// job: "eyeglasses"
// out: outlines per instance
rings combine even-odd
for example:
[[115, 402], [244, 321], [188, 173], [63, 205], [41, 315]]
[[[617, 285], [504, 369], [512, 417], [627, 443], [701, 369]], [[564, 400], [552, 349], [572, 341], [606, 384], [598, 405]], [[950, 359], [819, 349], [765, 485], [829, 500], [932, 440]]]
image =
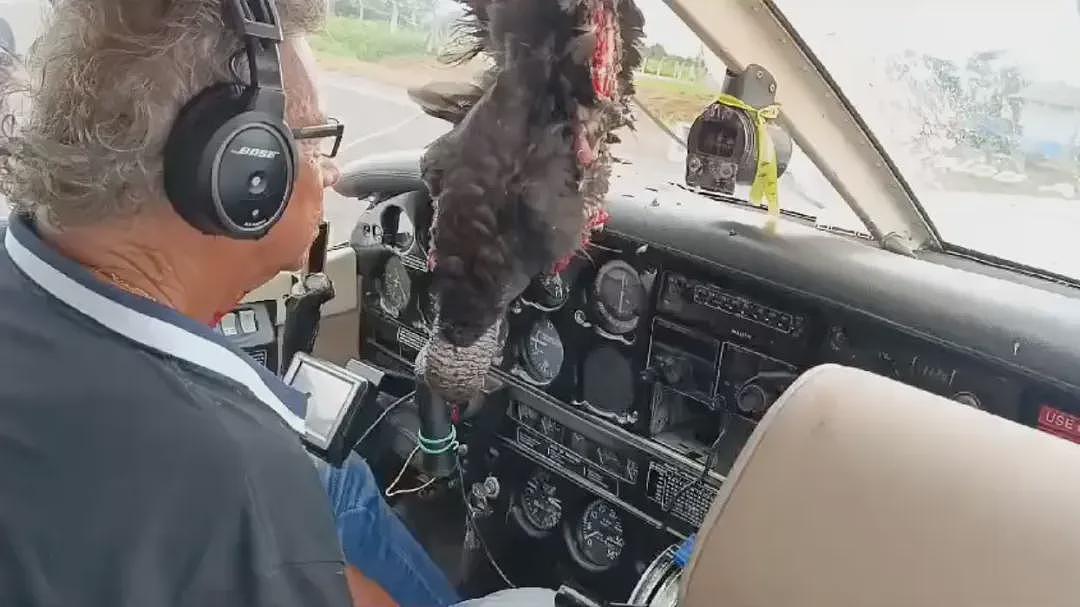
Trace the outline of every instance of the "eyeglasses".
[[321, 156], [327, 158], [334, 158], [338, 154], [344, 131], [344, 125], [338, 120], [334, 118], [328, 118], [329, 122], [325, 124], [293, 129], [293, 138], [297, 141], [308, 141], [317, 145]]

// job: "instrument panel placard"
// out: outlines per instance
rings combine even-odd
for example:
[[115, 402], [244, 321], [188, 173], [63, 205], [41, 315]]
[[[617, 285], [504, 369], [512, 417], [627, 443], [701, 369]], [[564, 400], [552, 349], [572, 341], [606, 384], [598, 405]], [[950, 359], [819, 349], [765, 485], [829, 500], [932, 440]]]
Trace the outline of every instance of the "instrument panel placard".
[[[514, 406], [515, 419], [518, 423], [515, 434], [515, 440], [520, 447], [549, 460], [563, 470], [619, 496], [621, 482], [636, 483], [638, 474], [637, 462], [596, 445], [576, 432], [570, 432], [552, 419], [539, 413], [527, 406], [519, 403]], [[601, 456], [601, 452], [606, 452], [608, 456]], [[563, 443], [567, 439], [570, 445]], [[617, 459], [603, 459], [607, 457]]]
[[1042, 405], [1040, 409], [1037, 426], [1043, 431], [1075, 443], [1080, 443], [1080, 416], [1070, 414], [1048, 405]]
[[649, 465], [646, 487], [648, 498], [664, 509], [670, 508], [671, 514], [696, 527], [702, 524], [719, 490], [706, 482], [697, 483], [694, 475], [668, 463], [660, 463], [653, 461]]

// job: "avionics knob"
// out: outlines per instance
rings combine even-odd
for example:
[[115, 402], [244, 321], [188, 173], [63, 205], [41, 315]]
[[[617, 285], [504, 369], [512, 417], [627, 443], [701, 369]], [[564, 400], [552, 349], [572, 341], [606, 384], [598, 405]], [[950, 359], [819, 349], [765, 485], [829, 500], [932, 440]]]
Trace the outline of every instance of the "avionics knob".
[[747, 383], [740, 388], [736, 396], [736, 403], [738, 408], [742, 413], [750, 415], [758, 415], [764, 413], [772, 403], [772, 397], [763, 387], [756, 383]]
[[975, 394], [965, 391], [956, 393], [952, 396], [952, 400], [977, 409], [981, 409], [981, 403], [979, 399]]

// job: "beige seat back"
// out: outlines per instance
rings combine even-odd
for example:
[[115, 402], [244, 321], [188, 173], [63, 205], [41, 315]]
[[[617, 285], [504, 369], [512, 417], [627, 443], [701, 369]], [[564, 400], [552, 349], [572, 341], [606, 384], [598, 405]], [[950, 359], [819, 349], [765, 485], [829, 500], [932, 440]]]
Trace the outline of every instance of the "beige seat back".
[[778, 400], [747, 443], [699, 533], [695, 555], [682, 581], [680, 607], [1075, 607], [1080, 604], [1080, 446], [881, 377], [858, 370], [830, 365], [809, 371]]

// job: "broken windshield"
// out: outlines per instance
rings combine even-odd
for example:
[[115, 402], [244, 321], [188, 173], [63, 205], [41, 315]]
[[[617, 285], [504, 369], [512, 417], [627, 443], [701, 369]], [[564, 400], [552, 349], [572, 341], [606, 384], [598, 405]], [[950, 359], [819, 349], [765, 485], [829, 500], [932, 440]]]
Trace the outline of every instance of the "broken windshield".
[[987, 1], [983, 0], [814, 0], [775, 0], [777, 6], [843, 90], [899, 168], [946, 243], [1074, 278], [1080, 278], [1080, 243], [1073, 234], [1080, 225], [1080, 79], [1080, 16], [1076, 0]]

